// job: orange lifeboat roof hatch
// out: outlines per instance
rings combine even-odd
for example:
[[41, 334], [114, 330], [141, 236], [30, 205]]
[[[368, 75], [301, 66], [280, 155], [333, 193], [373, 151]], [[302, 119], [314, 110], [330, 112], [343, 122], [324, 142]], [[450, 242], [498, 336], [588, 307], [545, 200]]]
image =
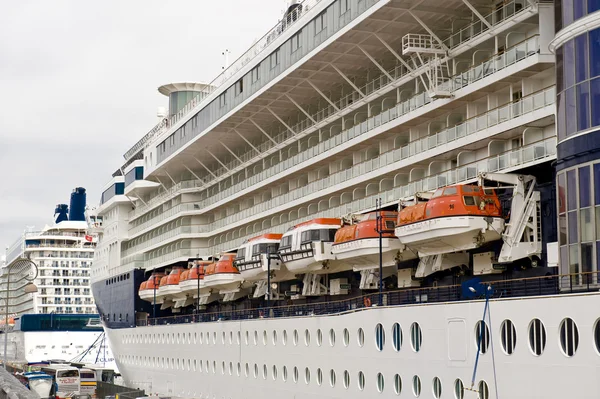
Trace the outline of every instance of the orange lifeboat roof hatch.
[[145, 281], [141, 283], [139, 290], [140, 291], [146, 290], [147, 289], [146, 285], [147, 287], [147, 282]]
[[291, 229], [295, 229], [303, 226], [315, 224], [320, 225], [334, 225], [341, 226], [341, 219], [337, 218], [319, 218], [308, 221], [296, 225]]
[[155, 273], [157, 274], [152, 274], [146, 282], [146, 289], [151, 289], [158, 288], [158, 284], [161, 280], [163, 278], [164, 274], [160, 273]]
[[255, 241], [261, 239], [270, 240], [274, 240], [279, 241], [283, 235], [283, 234], [270, 233], [266, 233], [259, 236], [248, 239], [248, 242]]
[[[377, 228], [377, 212], [372, 212], [364, 215], [363, 220], [351, 225], [346, 225], [340, 228], [336, 233], [334, 243], [341, 243], [361, 239], [378, 238], [379, 234]], [[398, 212], [392, 211], [384, 211], [381, 212], [383, 219], [383, 229], [386, 230], [382, 235], [383, 238], [395, 238], [394, 230]]]
[[176, 267], [171, 270], [171, 271], [167, 277], [167, 281], [166, 284], [169, 285], [175, 285], [179, 284], [181, 274], [185, 271], [182, 267]]
[[159, 287], [162, 287], [167, 285], [168, 281], [168, 276], [165, 276], [160, 279]]
[[[230, 273], [237, 274], [239, 273], [238, 269], [234, 266], [233, 262], [236, 256], [236, 253], [225, 253], [220, 257], [219, 261], [215, 264], [214, 269], [214, 274], [223, 273]], [[207, 270], [207, 274], [209, 274], [208, 272]]]

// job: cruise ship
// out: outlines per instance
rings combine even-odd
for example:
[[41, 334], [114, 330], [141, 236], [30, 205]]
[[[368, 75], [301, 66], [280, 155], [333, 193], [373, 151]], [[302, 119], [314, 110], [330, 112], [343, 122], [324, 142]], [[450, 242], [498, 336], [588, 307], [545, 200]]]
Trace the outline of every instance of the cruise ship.
[[[78, 187], [73, 190], [69, 204], [60, 204], [55, 207], [53, 223], [38, 231], [30, 227], [7, 249], [0, 279], [1, 304], [0, 329], [4, 332], [8, 326], [7, 361], [15, 363], [32, 362], [55, 359], [114, 364], [90, 288], [90, 270], [98, 235], [92, 235], [85, 216], [86, 192], [84, 188]], [[27, 289], [30, 282], [36, 286], [35, 293]], [[6, 297], [10, 303], [6, 307]]]
[[600, 325], [598, 268], [600, 257], [600, 7], [598, 0], [565, 1], [515, 0], [306, 0], [292, 2], [275, 26], [210, 83], [178, 82], [159, 87], [170, 103], [158, 113], [159, 121], [127, 151], [88, 218], [100, 238], [92, 267], [92, 291], [125, 384], [152, 394], [186, 398], [236, 399], [253, 398], [592, 398], [600, 397]]

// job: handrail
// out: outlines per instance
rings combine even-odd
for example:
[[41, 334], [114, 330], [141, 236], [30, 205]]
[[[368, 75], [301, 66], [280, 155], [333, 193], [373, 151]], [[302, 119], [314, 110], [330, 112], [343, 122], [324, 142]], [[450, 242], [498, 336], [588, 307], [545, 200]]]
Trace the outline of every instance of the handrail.
[[[476, 292], [483, 292], [488, 286], [492, 287], [491, 300], [498, 300], [531, 296], [543, 296], [576, 293], [593, 292], [597, 294], [600, 287], [600, 279], [597, 272], [584, 272], [580, 273], [558, 274], [502, 280], [487, 281], [467, 280], [461, 284], [419, 288], [400, 288], [383, 292], [383, 307], [414, 305], [421, 305], [426, 306], [433, 303], [442, 303], [479, 300], [484, 299], [483, 296], [471, 295], [464, 292], [469, 287], [475, 288]], [[152, 318], [145, 320], [138, 320], [138, 326], [159, 325], [198, 322], [208, 322], [228, 320], [239, 320], [261, 318], [288, 318], [305, 317], [347, 313], [382, 307], [376, 305], [372, 307], [365, 305], [369, 303], [377, 304], [379, 299], [379, 293], [371, 293], [345, 299], [307, 304], [299, 304], [264, 307], [256, 307], [249, 309], [201, 313], [197, 315], [190, 314], [181, 316], [172, 316]], [[478, 291], [477, 286], [481, 287]]]

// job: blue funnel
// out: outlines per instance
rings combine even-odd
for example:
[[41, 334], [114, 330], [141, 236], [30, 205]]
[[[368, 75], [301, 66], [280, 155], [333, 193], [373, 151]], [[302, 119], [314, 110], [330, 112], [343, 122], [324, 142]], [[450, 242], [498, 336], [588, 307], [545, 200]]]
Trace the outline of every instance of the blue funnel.
[[79, 187], [76, 187], [71, 194], [69, 214], [69, 220], [74, 221], [85, 221], [86, 192], [85, 188]]
[[66, 204], [58, 204], [56, 206], [54, 215], [55, 219], [55, 223], [60, 223], [60, 222], [68, 220], [68, 214], [67, 216], [68, 210], [68, 205]]

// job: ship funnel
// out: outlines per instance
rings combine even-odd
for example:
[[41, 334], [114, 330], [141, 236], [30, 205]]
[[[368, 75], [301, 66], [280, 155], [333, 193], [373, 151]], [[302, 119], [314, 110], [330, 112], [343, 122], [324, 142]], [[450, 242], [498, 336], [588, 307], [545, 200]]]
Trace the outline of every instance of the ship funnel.
[[86, 192], [85, 188], [79, 187], [76, 187], [71, 194], [69, 214], [69, 220], [74, 221], [85, 221]]
[[56, 224], [60, 223], [60, 222], [68, 220], [68, 205], [66, 204], [57, 204], [55, 210], [54, 215]]

